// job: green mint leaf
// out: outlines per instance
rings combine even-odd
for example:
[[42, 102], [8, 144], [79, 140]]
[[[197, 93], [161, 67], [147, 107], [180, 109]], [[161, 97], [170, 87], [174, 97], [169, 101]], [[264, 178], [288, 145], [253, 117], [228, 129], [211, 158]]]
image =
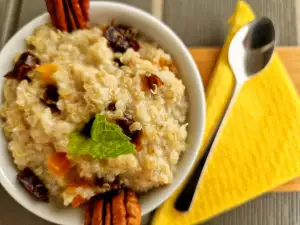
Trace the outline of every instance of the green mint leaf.
[[115, 124], [108, 122], [105, 117], [100, 115], [96, 115], [96, 116], [91, 129], [91, 139], [85, 136], [78, 132], [73, 132], [70, 137], [68, 145], [68, 148], [73, 157], [80, 155], [89, 155], [94, 158], [98, 158], [102, 159], [112, 157], [116, 157], [123, 154], [129, 154], [135, 152], [135, 145], [130, 142], [130, 138], [124, 134], [119, 126]]
[[108, 122], [104, 116], [100, 115], [96, 115], [95, 119], [92, 126], [91, 133], [91, 138], [95, 141], [99, 142], [110, 141], [130, 141], [131, 139], [122, 132], [121, 128], [117, 125], [113, 123]]

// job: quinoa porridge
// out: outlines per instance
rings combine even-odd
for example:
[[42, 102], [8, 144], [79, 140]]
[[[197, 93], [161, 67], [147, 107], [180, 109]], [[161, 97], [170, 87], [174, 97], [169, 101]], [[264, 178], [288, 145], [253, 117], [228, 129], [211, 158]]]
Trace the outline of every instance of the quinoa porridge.
[[[18, 169], [23, 170], [28, 167], [38, 176], [45, 185], [53, 199], [63, 201], [64, 205], [72, 204], [78, 195], [87, 200], [96, 194], [110, 190], [114, 184], [123, 185], [139, 193], [145, 192], [153, 188], [171, 183], [181, 154], [186, 149], [187, 127], [186, 119], [188, 104], [185, 89], [171, 56], [152, 42], [137, 34], [134, 29], [130, 29], [131, 35], [136, 36], [136, 42], [130, 42], [130, 46], [123, 49], [117, 49], [110, 36], [109, 28], [94, 27], [87, 29], [77, 30], [70, 33], [60, 31], [51, 25], [42, 25], [35, 30], [33, 34], [26, 39], [29, 53], [38, 58], [37, 66], [28, 72], [25, 79], [6, 79], [4, 86], [4, 102], [1, 108], [1, 116], [3, 120], [3, 128], [8, 141], [8, 148]], [[137, 137], [137, 141], [133, 141], [135, 148], [135, 152], [109, 157], [93, 157], [87, 154], [80, 154], [75, 157], [70, 154], [69, 144], [71, 133], [83, 131], [96, 115], [103, 115], [109, 123], [116, 123], [132, 140]], [[74, 180], [79, 181], [80, 185], [74, 185]], [[52, 161], [60, 163], [54, 166]], [[19, 59], [18, 55], [15, 60]]]

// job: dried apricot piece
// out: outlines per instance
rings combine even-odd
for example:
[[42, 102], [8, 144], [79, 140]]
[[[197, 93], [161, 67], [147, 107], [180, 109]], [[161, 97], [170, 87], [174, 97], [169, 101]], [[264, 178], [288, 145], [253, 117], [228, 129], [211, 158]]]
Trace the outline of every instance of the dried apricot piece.
[[52, 84], [56, 82], [53, 79], [53, 74], [58, 70], [58, 66], [55, 64], [41, 64], [37, 69], [37, 71], [39, 71], [41, 75], [41, 82], [47, 84]]
[[87, 201], [87, 199], [84, 199], [81, 195], [77, 195], [73, 200], [72, 203], [72, 207], [75, 208], [79, 207], [81, 205]]
[[62, 152], [53, 152], [49, 157], [47, 163], [48, 171], [58, 176], [62, 176], [66, 175], [71, 168], [71, 163], [69, 159], [67, 157], [66, 153]]

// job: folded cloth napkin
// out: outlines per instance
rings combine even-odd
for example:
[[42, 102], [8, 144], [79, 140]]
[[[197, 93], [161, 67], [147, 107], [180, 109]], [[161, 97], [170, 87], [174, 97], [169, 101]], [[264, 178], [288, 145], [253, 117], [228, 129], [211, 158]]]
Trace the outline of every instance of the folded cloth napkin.
[[[202, 222], [222, 212], [226, 211], [260, 195], [300, 175], [300, 104], [299, 97], [284, 68], [278, 56], [275, 53], [269, 66], [260, 74], [247, 82], [242, 89], [238, 96], [230, 114], [213, 150], [208, 159], [192, 209], [186, 213], [180, 213], [173, 208], [174, 201], [179, 192], [180, 188], [157, 210], [154, 216], [153, 225], [190, 225]], [[230, 20], [231, 28], [214, 70], [206, 92], [207, 108], [207, 125], [202, 146], [200, 150], [199, 157], [208, 141], [228, 101], [234, 86], [233, 74], [228, 63], [227, 53], [230, 42], [236, 32], [244, 25], [253, 20], [255, 16], [250, 7], [243, 1], [239, 1], [235, 12]]]

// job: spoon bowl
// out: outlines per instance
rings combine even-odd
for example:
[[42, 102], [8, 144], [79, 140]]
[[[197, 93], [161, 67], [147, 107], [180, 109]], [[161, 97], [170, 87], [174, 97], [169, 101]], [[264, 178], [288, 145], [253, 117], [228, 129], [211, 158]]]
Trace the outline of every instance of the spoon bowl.
[[228, 53], [229, 63], [234, 73], [237, 83], [239, 79], [245, 80], [261, 71], [267, 66], [271, 59], [275, 48], [275, 30], [274, 26], [272, 22], [269, 18], [262, 17], [246, 25], [239, 30], [233, 39], [230, 45]]

